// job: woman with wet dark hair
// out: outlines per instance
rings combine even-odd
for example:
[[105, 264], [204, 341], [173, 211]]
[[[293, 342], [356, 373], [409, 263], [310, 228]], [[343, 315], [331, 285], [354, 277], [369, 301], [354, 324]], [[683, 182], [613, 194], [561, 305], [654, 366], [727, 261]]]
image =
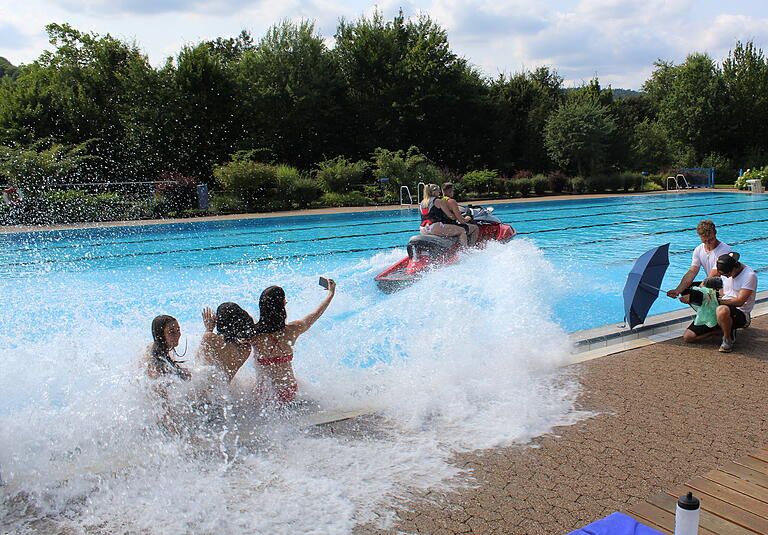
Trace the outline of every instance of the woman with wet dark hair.
[[215, 314], [207, 307], [203, 309], [202, 316], [206, 331], [202, 338], [198, 351], [198, 358], [204, 363], [214, 367], [223, 374], [227, 382], [231, 381], [250, 355], [251, 347], [247, 340], [254, 335], [254, 321], [250, 315], [236, 303], [227, 302], [219, 305]]
[[191, 373], [180, 365], [183, 361], [175, 360], [174, 356], [179, 357], [175, 350], [178, 345], [181, 336], [180, 325], [174, 317], [167, 315], [158, 315], [152, 320], [151, 331], [153, 342], [149, 350], [146, 365], [148, 375], [153, 378], [158, 378], [162, 376], [175, 376], [186, 381], [190, 379]]
[[288, 403], [294, 401], [298, 388], [292, 366], [293, 355], [293, 347], [298, 337], [309, 329], [322, 315], [335, 295], [336, 283], [328, 278], [328, 294], [315, 311], [300, 320], [287, 322], [286, 297], [284, 290], [278, 286], [270, 286], [263, 291], [259, 299], [260, 318], [254, 329], [254, 334], [249, 340], [255, 351], [256, 362], [264, 375], [269, 379], [274, 395], [273, 400], [283, 403]]

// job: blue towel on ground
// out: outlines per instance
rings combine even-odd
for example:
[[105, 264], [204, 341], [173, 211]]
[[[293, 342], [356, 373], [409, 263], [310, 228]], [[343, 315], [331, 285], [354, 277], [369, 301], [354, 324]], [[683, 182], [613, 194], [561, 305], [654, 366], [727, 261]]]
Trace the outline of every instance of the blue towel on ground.
[[607, 517], [594, 522], [582, 528], [569, 533], [568, 535], [664, 535], [659, 532], [651, 528], [640, 523], [634, 519], [621, 513], [616, 512]]

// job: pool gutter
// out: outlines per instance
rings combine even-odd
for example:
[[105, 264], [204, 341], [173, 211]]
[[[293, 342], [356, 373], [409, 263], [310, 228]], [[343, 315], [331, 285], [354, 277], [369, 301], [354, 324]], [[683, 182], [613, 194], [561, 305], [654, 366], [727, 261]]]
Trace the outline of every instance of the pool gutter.
[[[571, 333], [569, 337], [572, 344], [572, 356], [571, 363], [577, 363], [608, 355], [642, 347], [682, 336], [685, 325], [696, 317], [691, 308], [650, 316], [645, 324], [629, 330], [624, 323], [607, 325], [600, 327]], [[768, 313], [768, 290], [757, 293], [754, 307], [752, 314], [752, 318]]]

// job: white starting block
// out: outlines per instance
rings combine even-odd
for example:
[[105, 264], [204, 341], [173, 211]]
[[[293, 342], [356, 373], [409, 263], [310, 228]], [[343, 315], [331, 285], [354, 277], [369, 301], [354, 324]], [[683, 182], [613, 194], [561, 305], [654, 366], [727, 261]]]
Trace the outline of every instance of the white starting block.
[[751, 179], [746, 181], [746, 186], [750, 189], [752, 193], [764, 193], [765, 190], [760, 179]]

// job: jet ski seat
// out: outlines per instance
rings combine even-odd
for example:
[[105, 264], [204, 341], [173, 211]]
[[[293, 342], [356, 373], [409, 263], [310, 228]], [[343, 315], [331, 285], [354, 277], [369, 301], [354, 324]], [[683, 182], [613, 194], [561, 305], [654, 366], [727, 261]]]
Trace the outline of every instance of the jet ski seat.
[[430, 256], [439, 256], [458, 243], [458, 238], [424, 235], [414, 235], [409, 240], [407, 247], [408, 254], [412, 259], [415, 254], [422, 254], [426, 253]]

